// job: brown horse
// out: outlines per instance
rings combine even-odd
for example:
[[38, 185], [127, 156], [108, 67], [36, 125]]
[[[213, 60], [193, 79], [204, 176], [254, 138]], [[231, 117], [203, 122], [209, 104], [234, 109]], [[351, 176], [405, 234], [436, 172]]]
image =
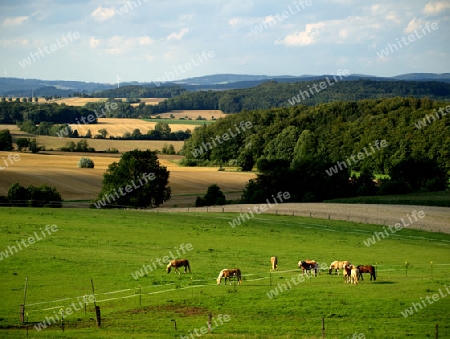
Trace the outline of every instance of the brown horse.
[[317, 263], [313, 260], [305, 260], [303, 261], [299, 261], [298, 263], [298, 267], [302, 269], [302, 275], [304, 275], [305, 271], [308, 273], [308, 271], [314, 270], [314, 276], [317, 276], [318, 268], [319, 268]]
[[344, 271], [346, 266], [352, 264], [348, 261], [335, 261], [331, 263], [329, 270], [329, 274], [331, 274], [333, 269], [336, 271], [339, 276], [339, 269], [342, 269], [344, 273]]
[[172, 267], [176, 268], [173, 270], [179, 274], [180, 274], [178, 267], [184, 266], [184, 273], [187, 273], [187, 269], [189, 269], [189, 273], [191, 273], [189, 262], [187, 259], [182, 259], [178, 260], [171, 260], [167, 266], [167, 273], [170, 273]]
[[272, 257], [271, 258], [271, 263], [272, 269], [270, 270], [277, 270], [278, 266], [278, 260], [276, 256]]
[[225, 278], [225, 285], [228, 277], [231, 286], [231, 278], [236, 278], [240, 286], [242, 283], [241, 273], [240, 269], [234, 268], [236, 269], [225, 269], [221, 270], [217, 279], [217, 284], [220, 285], [222, 277], [223, 278]]
[[370, 273], [370, 281], [372, 281], [372, 277], [374, 281], [376, 280], [376, 276], [375, 267], [371, 265], [365, 265], [367, 266], [361, 265], [357, 266], [357, 267], [359, 271], [359, 277], [363, 282], [363, 278], [362, 273]]

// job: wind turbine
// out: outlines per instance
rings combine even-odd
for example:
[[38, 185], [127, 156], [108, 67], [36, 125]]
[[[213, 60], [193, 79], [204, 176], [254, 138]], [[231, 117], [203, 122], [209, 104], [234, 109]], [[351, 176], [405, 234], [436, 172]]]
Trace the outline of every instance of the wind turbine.
[[120, 79], [121, 79], [116, 73], [117, 84], [117, 88], [121, 87], [120, 86]]

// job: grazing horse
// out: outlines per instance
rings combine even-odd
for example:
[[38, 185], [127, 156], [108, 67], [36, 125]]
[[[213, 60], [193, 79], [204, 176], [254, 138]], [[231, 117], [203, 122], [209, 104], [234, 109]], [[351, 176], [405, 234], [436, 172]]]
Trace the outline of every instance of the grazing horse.
[[350, 265], [352, 264], [348, 261], [333, 261], [330, 266], [329, 270], [329, 274], [331, 274], [333, 269], [335, 269], [335, 273], [336, 271], [339, 276], [339, 269], [342, 269], [344, 273], [346, 265]]
[[241, 273], [240, 269], [234, 268], [236, 269], [225, 269], [221, 270], [217, 279], [217, 285], [220, 285], [222, 277], [223, 278], [225, 279], [225, 285], [228, 277], [231, 286], [231, 278], [235, 277], [237, 280], [239, 285], [243, 284], [242, 283]]
[[352, 284], [358, 284], [358, 278], [359, 272], [358, 268], [357, 268], [353, 265], [351, 265], [351, 269], [350, 282]]
[[343, 268], [343, 272], [344, 282], [346, 283], [350, 283], [351, 279], [351, 265], [345, 265]]
[[318, 268], [318, 263], [317, 263], [313, 260], [303, 260], [298, 262], [298, 267], [302, 269], [302, 277], [304, 274], [306, 270], [306, 274], [307, 273], [313, 269], [314, 271], [314, 276], [317, 276]]
[[344, 282], [347, 283], [354, 284], [358, 284], [358, 278], [359, 272], [358, 268], [353, 265], [349, 264], [344, 267], [344, 274], [343, 272], [344, 278]]
[[367, 265], [365, 266], [361, 265], [357, 266], [357, 267], [359, 271], [359, 277], [363, 282], [363, 278], [362, 273], [370, 273], [370, 281], [372, 281], [372, 277], [374, 281], [376, 280], [376, 276], [375, 267], [371, 265]]
[[272, 257], [271, 258], [271, 263], [272, 269], [270, 270], [277, 270], [278, 266], [278, 260], [276, 256]]
[[187, 259], [182, 259], [178, 260], [171, 260], [167, 266], [167, 273], [170, 273], [172, 267], [176, 268], [173, 270], [179, 274], [180, 274], [178, 267], [184, 266], [184, 273], [187, 273], [187, 269], [189, 269], [189, 273], [191, 273], [189, 262]]

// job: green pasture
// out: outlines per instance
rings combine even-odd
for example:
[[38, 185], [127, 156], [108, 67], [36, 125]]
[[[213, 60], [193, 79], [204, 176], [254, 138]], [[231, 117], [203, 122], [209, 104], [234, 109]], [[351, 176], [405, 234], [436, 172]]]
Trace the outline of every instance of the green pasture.
[[[2, 208], [0, 212], [0, 253], [30, 237], [47, 225], [57, 225], [57, 231], [0, 261], [0, 338], [191, 338], [322, 338], [322, 318], [324, 318], [326, 338], [351, 338], [355, 334], [363, 334], [365, 338], [434, 338], [436, 323], [439, 327], [439, 338], [450, 338], [450, 297], [442, 296], [406, 318], [400, 313], [414, 303], [421, 303], [440, 291], [447, 295], [450, 290], [450, 235], [403, 229], [369, 247], [363, 242], [383, 227], [349, 222], [274, 215], [259, 215], [232, 229], [228, 222], [239, 215], [235, 213], [156, 213], [145, 211], [64, 209]], [[372, 264], [378, 267], [377, 281], [369, 281], [368, 275], [357, 285], [345, 284], [341, 275], [330, 275], [325, 272], [298, 283], [300, 271], [297, 267], [299, 259], [312, 259], [328, 265], [334, 260], [349, 260], [356, 264]], [[182, 244], [193, 247], [183, 255], [191, 262], [192, 274], [168, 273], [156, 262], [179, 251]], [[65, 318], [64, 333], [59, 323], [38, 332], [32, 324], [53, 316], [62, 308], [67, 309], [74, 302], [79, 309]], [[221, 269], [239, 267], [244, 275], [242, 286], [217, 284], [215, 280]], [[94, 281], [96, 302], [102, 313], [102, 328], [96, 328], [94, 306], [88, 303], [86, 313], [76, 298], [92, 293], [91, 277]], [[28, 280], [26, 316], [30, 324], [27, 328], [19, 322], [20, 306], [23, 302], [26, 276]], [[156, 268], [137, 280], [131, 275], [143, 267], [155, 263]], [[216, 326], [210, 334], [200, 335], [204, 328], [211, 313]], [[270, 273], [270, 257], [276, 255], [279, 259], [279, 272]], [[287, 285], [275, 297], [269, 298], [269, 292], [283, 285]], [[225, 315], [229, 321], [218, 321]]]

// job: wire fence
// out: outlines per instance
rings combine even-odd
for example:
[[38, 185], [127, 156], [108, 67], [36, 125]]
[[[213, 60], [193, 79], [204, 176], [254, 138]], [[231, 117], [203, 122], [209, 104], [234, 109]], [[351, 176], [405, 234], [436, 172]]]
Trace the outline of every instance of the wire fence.
[[[190, 279], [184, 279], [189, 275], [179, 275], [179, 281], [157, 284], [141, 285], [115, 290], [55, 299], [32, 302], [26, 304], [27, 319], [40, 320], [42, 316], [56, 314], [58, 310], [65, 309], [75, 304], [80, 306], [74, 310], [92, 313], [92, 303], [106, 306], [109, 310], [119, 305], [123, 306], [122, 301], [129, 300], [135, 300], [126, 307], [138, 308], [147, 305], [152, 305], [152, 296], [169, 293], [174, 297], [174, 293], [185, 298], [190, 294], [185, 291], [191, 291], [194, 299], [194, 290], [200, 288], [217, 288], [217, 277], [208, 277], [196, 280], [193, 274]], [[365, 338], [376, 338], [386, 334], [373, 328], [358, 331], [358, 323], [366, 321], [365, 314], [358, 318], [342, 315], [328, 315], [324, 317], [293, 317], [298, 324], [299, 334], [302, 328], [317, 328], [317, 335], [313, 338], [352, 338], [352, 334], [363, 334]], [[415, 279], [433, 278], [433, 274], [440, 277], [447, 274], [450, 270], [450, 263], [405, 263], [405, 265], [399, 264], [384, 264], [376, 265], [378, 283], [381, 277], [382, 281], [392, 280], [392, 271], [396, 271], [395, 280], [401, 280], [403, 276], [408, 279]], [[244, 290], [234, 279], [226, 289], [218, 289], [227, 293], [233, 289], [242, 293], [247, 293], [255, 287], [268, 287], [263, 296], [268, 295], [270, 291], [286, 281], [295, 274], [302, 275], [300, 268], [253, 273], [242, 274]], [[392, 322], [389, 332], [390, 336], [401, 337], [413, 335], [414, 331], [399, 327], [397, 320], [375, 313], [370, 317], [370, 321]], [[450, 326], [447, 326], [450, 316], [444, 314], [443, 318], [434, 325], [423, 330], [428, 337], [443, 338], [450, 336]], [[328, 275], [328, 269], [322, 269], [316, 278], [310, 273], [306, 273], [304, 283], [311, 283], [320, 284], [322, 274]], [[66, 328], [76, 329], [81, 318], [65, 323]], [[336, 284], [345, 284], [341, 280], [336, 277]], [[35, 325], [37, 322], [28, 322], [24, 326]], [[187, 319], [183, 319], [184, 324], [188, 323]], [[201, 298], [203, 294], [195, 294]], [[353, 329], [353, 333], [349, 333], [349, 329]]]

